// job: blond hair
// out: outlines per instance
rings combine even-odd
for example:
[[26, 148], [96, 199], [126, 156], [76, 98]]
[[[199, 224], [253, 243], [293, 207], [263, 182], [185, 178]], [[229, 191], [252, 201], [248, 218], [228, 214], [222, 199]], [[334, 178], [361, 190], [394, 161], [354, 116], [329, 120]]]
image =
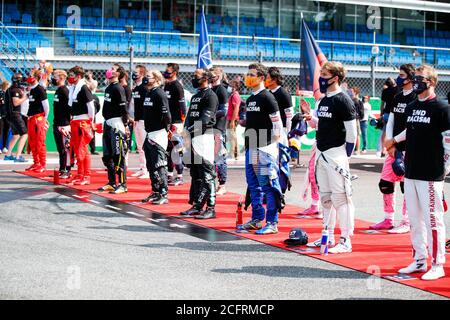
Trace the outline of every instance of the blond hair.
[[325, 70], [329, 72], [333, 77], [337, 76], [338, 78], [339, 83], [340, 85], [345, 78], [346, 76], [346, 71], [342, 63], [333, 61], [326, 61], [322, 67], [322, 70]]
[[434, 86], [436, 86], [438, 81], [438, 75], [434, 67], [433, 67], [429, 65], [420, 65], [416, 70], [416, 71], [421, 72], [427, 75], [426, 79], [427, 78], [432, 82]]
[[6, 80], [2, 82], [1, 87], [3, 91], [6, 91], [10, 86], [10, 82]]
[[65, 77], [66, 79], [67, 77], [67, 72], [61, 69], [57, 69], [53, 71], [54, 76], [61, 76], [61, 75]]
[[147, 74], [148, 74], [154, 77], [155, 81], [160, 85], [163, 85], [164, 83], [164, 78], [160, 71], [155, 69], [151, 69], [153, 70], [149, 70]]

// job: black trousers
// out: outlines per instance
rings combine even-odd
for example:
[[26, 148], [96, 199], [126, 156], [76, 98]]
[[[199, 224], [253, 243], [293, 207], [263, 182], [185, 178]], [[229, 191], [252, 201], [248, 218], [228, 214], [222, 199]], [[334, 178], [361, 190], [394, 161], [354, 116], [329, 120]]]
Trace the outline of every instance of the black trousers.
[[110, 185], [116, 185], [116, 173], [118, 177], [118, 183], [124, 185], [126, 184], [126, 169], [125, 158], [127, 151], [128, 146], [127, 146], [125, 134], [119, 131], [114, 129], [108, 125], [107, 126], [106, 121], [103, 126], [103, 155], [102, 160], [104, 164], [107, 169], [108, 175], [108, 180]]
[[144, 153], [145, 153], [147, 170], [148, 170], [151, 182], [152, 190], [153, 192], [163, 194], [161, 195], [166, 195], [168, 191], [167, 170], [167, 152], [159, 145], [155, 143], [151, 143], [146, 137], [143, 147]]
[[[198, 209], [202, 209], [205, 204], [209, 207], [215, 207], [216, 197], [215, 193], [216, 189], [215, 182], [216, 174], [215, 165], [208, 162], [202, 159], [201, 163], [197, 164], [193, 160], [190, 166], [191, 184], [189, 198], [189, 203], [194, 206]], [[191, 159], [194, 159], [194, 155], [192, 153]]]
[[56, 145], [59, 156], [59, 170], [62, 171], [70, 171], [71, 166], [68, 160], [70, 159], [69, 154], [70, 156], [70, 138], [69, 138], [65, 136], [58, 130], [58, 126], [54, 125], [53, 128], [53, 132]]

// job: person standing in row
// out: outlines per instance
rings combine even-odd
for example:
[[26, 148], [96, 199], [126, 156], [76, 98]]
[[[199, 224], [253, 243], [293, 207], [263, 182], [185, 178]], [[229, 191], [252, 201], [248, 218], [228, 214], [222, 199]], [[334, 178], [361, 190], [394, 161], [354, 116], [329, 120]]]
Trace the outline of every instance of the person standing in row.
[[239, 149], [236, 132], [239, 121], [239, 112], [241, 105], [242, 101], [239, 92], [240, 82], [236, 80], [232, 80], [230, 83], [229, 89], [231, 89], [230, 95], [228, 101], [227, 124], [228, 133], [228, 137], [230, 142], [230, 146], [231, 152], [235, 160], [237, 160], [239, 155]]
[[222, 195], [227, 192], [225, 186], [227, 179], [226, 147], [226, 116], [228, 108], [228, 95], [227, 90], [223, 84], [224, 71], [219, 67], [214, 67], [209, 70], [213, 75], [211, 88], [218, 97], [219, 105], [216, 114], [216, 123], [214, 127], [215, 131], [215, 149], [214, 149], [216, 157], [216, 170], [219, 184], [217, 188], [216, 195]]
[[143, 104], [148, 90], [147, 85], [143, 83], [143, 78], [146, 77], [147, 71], [146, 67], [140, 64], [136, 66], [132, 76], [135, 86], [132, 91], [132, 97], [130, 105], [130, 115], [134, 120], [134, 131], [139, 157], [139, 170], [130, 176], [137, 177], [142, 179], [149, 178], [149, 173], [146, 166], [146, 156], [143, 147], [146, 137], [146, 133], [144, 119], [144, 108]]
[[27, 169], [36, 172], [44, 172], [46, 165], [46, 146], [45, 141], [46, 135], [49, 125], [47, 120], [49, 112], [49, 104], [45, 88], [40, 85], [39, 82], [42, 76], [42, 72], [38, 70], [32, 70], [27, 80], [30, 89], [29, 92], [29, 107], [27, 115], [28, 117], [28, 128], [29, 132], [28, 141], [31, 149], [33, 160], [33, 165]]
[[143, 104], [143, 117], [145, 126], [146, 136], [145, 141], [143, 146], [145, 153], [147, 169], [149, 173], [151, 182], [152, 192], [143, 202], [148, 202], [159, 205], [168, 203], [167, 159], [168, 134], [171, 124], [171, 117], [168, 100], [165, 92], [161, 89], [164, 79], [160, 71], [156, 70], [151, 70], [147, 72], [145, 80], [148, 91]]
[[[425, 273], [420, 279], [425, 280], [435, 280], [445, 276], [444, 265], [446, 261], [446, 233], [444, 217], [443, 192], [445, 176], [450, 173], [450, 105], [437, 100], [435, 89], [438, 79], [435, 69], [431, 66], [423, 65], [415, 70], [414, 83], [413, 87], [418, 98], [406, 106], [406, 130], [386, 142], [386, 147], [390, 149], [405, 141], [405, 195], [411, 226], [411, 240], [413, 248], [414, 260], [410, 265], [399, 270], [399, 273], [409, 274], [419, 272]], [[427, 259], [430, 255], [432, 259], [432, 267], [428, 271], [427, 264]], [[424, 153], [424, 145], [428, 151]]]
[[[103, 155], [102, 160], [107, 170], [108, 179], [108, 183], [99, 189], [99, 191], [108, 191], [115, 194], [127, 193], [126, 178], [126, 158], [128, 146], [127, 145], [127, 140], [130, 133], [128, 129], [129, 119], [128, 120], [126, 93], [124, 87], [119, 83], [119, 79], [124, 76], [125, 71], [123, 67], [115, 63], [111, 68], [106, 71], [106, 78], [110, 84], [106, 87], [102, 114], [104, 119], [103, 132]], [[118, 178], [116, 181], [116, 174]]]
[[371, 115], [372, 109], [370, 102], [370, 97], [368, 96], [364, 96], [363, 99], [363, 103], [364, 115], [363, 119], [360, 120], [360, 125], [362, 140], [362, 147], [361, 151], [363, 154], [367, 152], [368, 141], [367, 137], [368, 123], [369, 116]]
[[69, 99], [68, 104], [71, 109], [72, 119], [70, 123], [71, 129], [71, 151], [75, 156], [78, 169], [78, 174], [72, 180], [73, 185], [86, 185], [90, 184], [91, 166], [90, 155], [88, 150], [88, 146], [94, 135], [93, 126], [95, 114], [95, 110], [94, 99], [91, 92], [85, 83], [84, 76], [85, 72], [83, 68], [79, 66], [75, 66], [69, 70], [68, 74], [69, 92]]
[[[100, 110], [100, 103], [99, 99], [95, 94], [97, 90], [98, 85], [98, 81], [93, 78], [93, 73], [92, 71], [88, 71], [85, 76], [85, 80], [87, 86], [91, 92], [94, 99], [95, 113], [96, 115]], [[96, 138], [94, 133], [93, 138], [89, 144], [89, 147], [91, 155], [99, 155], [99, 154], [96, 150]], [[93, 122], [93, 127], [97, 126], [96, 125], [96, 118], [94, 115]]]
[[[184, 89], [177, 77], [179, 72], [179, 65], [175, 63], [168, 63], [165, 71], [163, 75], [165, 79], [165, 83], [164, 90], [168, 98], [173, 128], [172, 136], [180, 135], [183, 130], [183, 122], [186, 116], [187, 109], [185, 99]], [[174, 154], [178, 148], [174, 148], [179, 139], [169, 139], [167, 153], [168, 151], [168, 177], [169, 185], [177, 186], [183, 183], [183, 176], [182, 176], [184, 167], [182, 161], [182, 154]], [[174, 169], [175, 169], [178, 176], [174, 177]]]
[[71, 118], [70, 109], [68, 104], [69, 96], [69, 90], [66, 85], [67, 73], [63, 70], [58, 69], [53, 72], [52, 85], [57, 87], [54, 95], [53, 104], [53, 111], [54, 115], [53, 122], [53, 132], [56, 145], [59, 156], [59, 174], [61, 178], [66, 179], [70, 177], [70, 172], [71, 168], [69, 160], [70, 160], [70, 116]]
[[[185, 123], [185, 127], [191, 141], [190, 165], [191, 183], [189, 202], [193, 207], [180, 213], [182, 216], [191, 217], [193, 216], [198, 219], [210, 219], [216, 217], [215, 209], [216, 199], [216, 193], [215, 180], [216, 174], [214, 162], [214, 135], [213, 128], [215, 124], [215, 117], [219, 103], [217, 96], [211, 89], [210, 85], [213, 75], [207, 69], [196, 69], [192, 79], [192, 86], [199, 91], [192, 98], [188, 114]], [[202, 211], [206, 203], [206, 210]]]

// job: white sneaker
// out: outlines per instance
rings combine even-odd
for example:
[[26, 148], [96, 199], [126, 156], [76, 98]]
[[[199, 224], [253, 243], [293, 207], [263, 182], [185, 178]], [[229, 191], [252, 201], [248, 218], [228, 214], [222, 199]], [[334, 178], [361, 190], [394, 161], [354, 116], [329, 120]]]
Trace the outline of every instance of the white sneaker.
[[329, 249], [328, 252], [333, 254], [348, 253], [352, 252], [352, 248], [351, 243], [349, 239], [343, 238], [341, 236], [340, 241], [335, 247]]
[[[321, 247], [321, 238], [320, 238], [315, 241], [307, 243], [307, 245], [305, 246], [313, 248], [314, 247]], [[329, 247], [333, 247], [335, 245], [335, 241], [334, 236], [333, 237], [329, 237], [328, 245]]]
[[144, 174], [144, 171], [141, 169], [139, 169], [139, 170], [135, 172], [135, 173], [130, 176], [132, 177], [139, 177]]
[[138, 179], [149, 179], [149, 173], [147, 172], [143, 172], [143, 174], [139, 176], [138, 175]]
[[8, 150], [5, 146], [2, 151], [3, 153], [7, 153], [8, 151]]
[[218, 189], [217, 187], [216, 195], [222, 195], [226, 194], [227, 191], [225, 185], [219, 185]]
[[408, 223], [402, 222], [399, 226], [395, 227], [392, 229], [388, 231], [388, 233], [395, 234], [400, 234], [409, 233], [410, 231], [410, 224]]
[[399, 270], [398, 272], [400, 273], [407, 274], [418, 272], [422, 272], [423, 273], [427, 271], [427, 264], [426, 260], [417, 260], [413, 262], [408, 266]]
[[443, 265], [437, 264], [433, 264], [430, 270], [424, 274], [421, 278], [423, 280], [436, 280], [445, 276], [444, 268]]

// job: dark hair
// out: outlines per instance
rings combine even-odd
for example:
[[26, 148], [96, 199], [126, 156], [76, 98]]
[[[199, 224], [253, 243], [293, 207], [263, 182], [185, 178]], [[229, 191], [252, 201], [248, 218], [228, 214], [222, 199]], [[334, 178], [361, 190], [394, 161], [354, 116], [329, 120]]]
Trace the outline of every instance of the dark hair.
[[257, 71], [257, 75], [266, 77], [267, 75], [267, 69], [263, 64], [259, 63], [252, 63], [254, 64], [250, 64], [248, 68], [249, 70], [251, 69], [255, 69]]
[[357, 96], [358, 95], [359, 95], [361, 91], [359, 87], [355, 86], [351, 88]]
[[389, 77], [385, 80], [384, 85], [386, 85], [388, 87], [394, 87], [396, 83], [394, 79], [391, 77]]
[[268, 75], [270, 75], [271, 79], [277, 80], [276, 81], [276, 83], [281, 86], [283, 83], [284, 78], [280, 70], [276, 67], [270, 67], [268, 70]]
[[125, 67], [123, 67], [119, 64], [117, 63], [115, 63], [112, 65], [117, 67], [117, 72], [119, 72], [119, 75], [118, 80], [120, 80], [124, 77], [126, 72], [124, 68]]
[[205, 68], [199, 68], [195, 70], [201, 70], [203, 73], [202, 78], [198, 80], [200, 80], [200, 81], [205, 79], [209, 82], [207, 83], [212, 83], [212, 78], [214, 77], [212, 73], [212, 72]]
[[167, 63], [167, 68], [169, 68], [169, 67], [173, 69], [173, 71], [177, 73], [178, 75], [179, 69], [179, 64], [175, 63]]
[[413, 64], [402, 64], [399, 69], [405, 72], [410, 80], [411, 80], [415, 73], [415, 68]]
[[138, 70], [145, 75], [147, 73], [147, 69], [144, 65], [140, 64], [139, 64], [135, 66], [136, 69], [140, 69]]
[[85, 70], [80, 66], [76, 66], [72, 67], [69, 71], [69, 73], [73, 73], [78, 76], [83, 77], [84, 77], [85, 73]]

